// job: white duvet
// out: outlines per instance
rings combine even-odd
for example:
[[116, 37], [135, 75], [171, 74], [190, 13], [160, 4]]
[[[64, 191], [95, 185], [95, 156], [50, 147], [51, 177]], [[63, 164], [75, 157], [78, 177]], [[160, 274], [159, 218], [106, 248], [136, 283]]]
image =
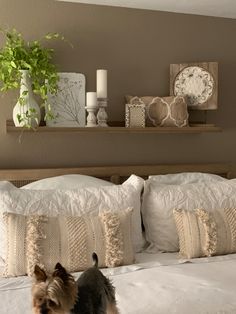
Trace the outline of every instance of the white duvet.
[[[236, 313], [236, 254], [218, 257], [195, 259], [190, 262], [178, 259], [178, 255], [174, 253], [166, 254], [147, 254], [144, 253], [136, 255], [136, 264], [112, 269], [103, 269], [104, 274], [111, 278], [116, 288], [116, 292], [119, 310], [121, 314], [170, 314], [174, 313], [185, 314], [201, 314], [205, 313], [210, 314]], [[0, 314], [7, 314], [12, 313], [17, 314], [31, 314], [31, 279], [27, 277], [9, 278], [0, 278]], [[74, 275], [78, 277], [79, 273]]]

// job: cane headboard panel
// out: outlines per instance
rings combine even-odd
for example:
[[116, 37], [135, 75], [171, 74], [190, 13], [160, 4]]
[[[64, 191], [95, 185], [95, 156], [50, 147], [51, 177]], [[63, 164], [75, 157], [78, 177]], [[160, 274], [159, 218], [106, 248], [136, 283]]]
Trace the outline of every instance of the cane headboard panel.
[[80, 174], [92, 176], [110, 181], [116, 184], [122, 183], [126, 178], [133, 174], [146, 178], [151, 175], [174, 173], [187, 172], [200, 172], [216, 174], [227, 178], [231, 178], [231, 168], [229, 164], [171, 164], [161, 165], [153, 165], [111, 166], [86, 167], [66, 168], [23, 169], [0, 169], [0, 180], [5, 180], [11, 182], [18, 187], [20, 187], [26, 184], [45, 178], [68, 174]]

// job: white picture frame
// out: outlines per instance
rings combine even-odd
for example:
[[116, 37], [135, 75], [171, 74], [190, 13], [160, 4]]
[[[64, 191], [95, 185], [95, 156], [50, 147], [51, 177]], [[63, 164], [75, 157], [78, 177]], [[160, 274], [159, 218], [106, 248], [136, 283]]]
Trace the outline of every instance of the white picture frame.
[[145, 105], [143, 104], [126, 104], [126, 111], [125, 126], [128, 127], [140, 127], [145, 128]]

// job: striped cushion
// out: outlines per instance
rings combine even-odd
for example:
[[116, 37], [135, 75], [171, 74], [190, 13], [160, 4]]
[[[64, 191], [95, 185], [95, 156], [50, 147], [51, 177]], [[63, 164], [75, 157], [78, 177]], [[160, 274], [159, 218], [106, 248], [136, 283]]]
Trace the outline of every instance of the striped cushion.
[[23, 275], [27, 274], [32, 275], [36, 263], [49, 272], [52, 272], [57, 262], [60, 262], [67, 270], [71, 272], [84, 270], [92, 265], [91, 252], [96, 252], [99, 258], [99, 267], [113, 267], [121, 265], [133, 263], [134, 255], [131, 237], [131, 223], [132, 209], [127, 209], [118, 213], [104, 212], [99, 215], [85, 215], [78, 217], [61, 216], [55, 217], [50, 217], [34, 215], [27, 216], [10, 213], [4, 213], [4, 220], [6, 225], [7, 235], [7, 259], [4, 274], [6, 277]]
[[203, 209], [196, 209], [191, 211], [182, 209], [174, 210], [174, 216], [179, 237], [180, 253], [182, 257], [189, 258], [193, 258], [207, 256], [228, 254], [236, 252], [236, 208], [225, 208], [227, 209], [216, 210], [209, 212]]

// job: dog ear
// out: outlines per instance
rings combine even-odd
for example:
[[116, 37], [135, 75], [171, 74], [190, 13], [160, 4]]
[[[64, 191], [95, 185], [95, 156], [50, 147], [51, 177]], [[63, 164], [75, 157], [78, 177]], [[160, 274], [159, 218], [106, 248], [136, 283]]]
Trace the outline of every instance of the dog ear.
[[64, 281], [62, 282], [66, 282], [68, 279], [69, 275], [64, 267], [59, 263], [57, 263], [55, 267], [55, 269], [52, 275], [54, 277], [59, 277]]
[[58, 262], [55, 266], [55, 270], [61, 270], [66, 272], [65, 268]]
[[47, 278], [47, 276], [44, 270], [42, 269], [37, 265], [35, 265], [34, 271], [34, 275], [35, 279], [39, 282], [45, 282]]

